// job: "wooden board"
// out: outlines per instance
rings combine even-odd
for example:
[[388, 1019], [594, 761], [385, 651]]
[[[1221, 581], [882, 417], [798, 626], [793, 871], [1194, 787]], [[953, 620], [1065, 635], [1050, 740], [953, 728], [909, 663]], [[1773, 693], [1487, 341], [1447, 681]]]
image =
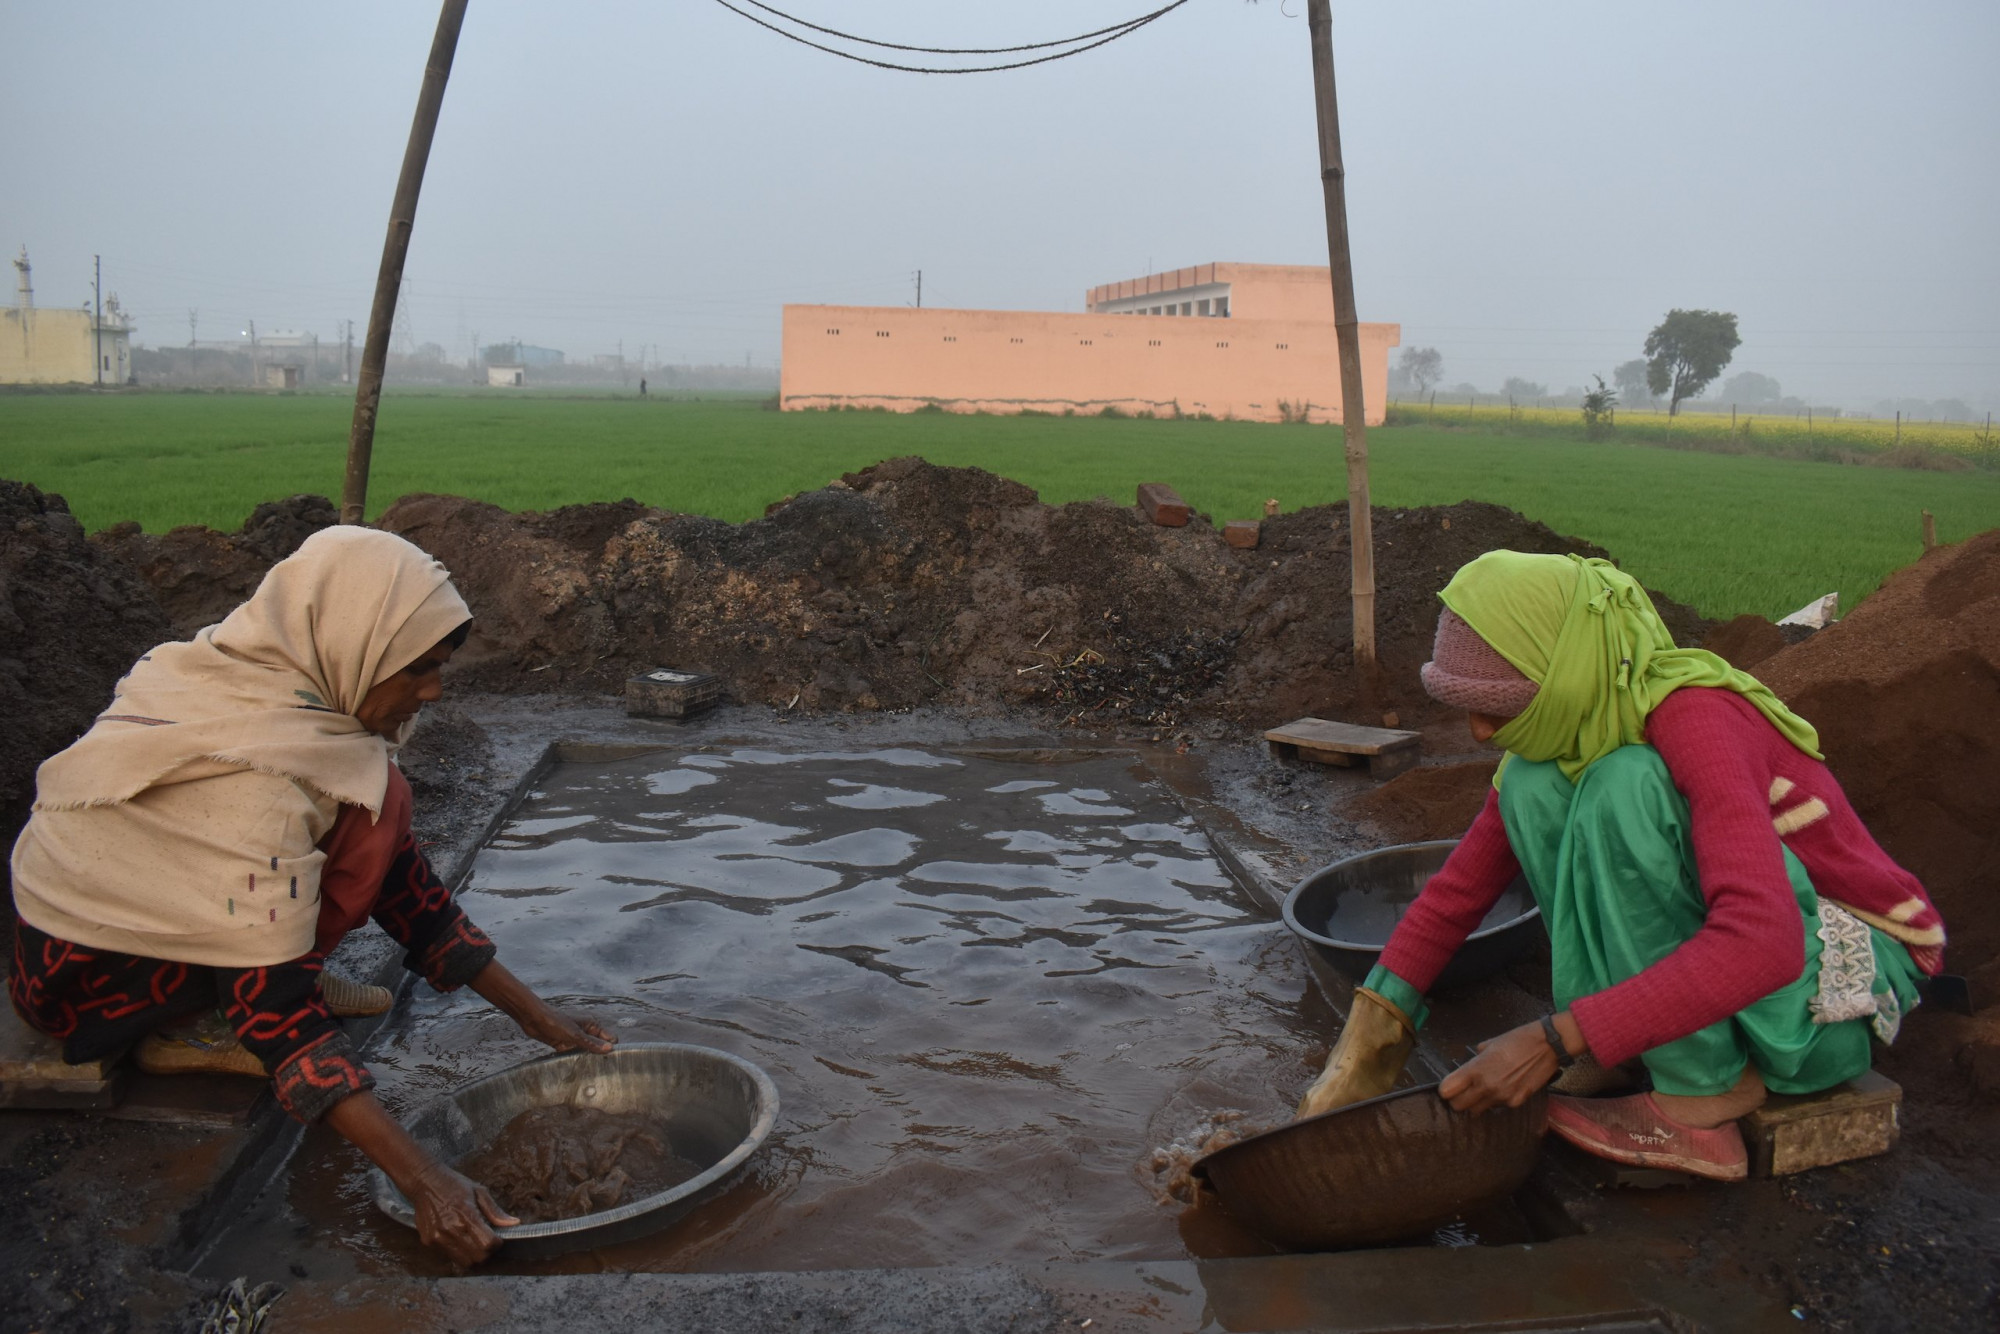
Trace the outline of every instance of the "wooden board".
[[1417, 732], [1344, 723], [1308, 717], [1268, 730], [1264, 735], [1267, 742], [1294, 746], [1300, 749], [1368, 757], [1417, 746], [1421, 738]]
[[1268, 731], [1264, 735], [1274, 757], [1347, 767], [1365, 764], [1376, 781], [1387, 779], [1415, 767], [1421, 755], [1420, 733], [1343, 723], [1308, 717]]
[[117, 1069], [118, 1056], [74, 1065], [63, 1060], [60, 1042], [28, 1026], [10, 1005], [0, 1005], [0, 1107], [27, 1108], [108, 1108], [118, 1100], [124, 1071]]
[[1888, 1078], [1871, 1070], [1836, 1087], [1811, 1095], [1771, 1095], [1763, 1106], [1740, 1122], [1750, 1155], [1753, 1176], [1779, 1176], [1887, 1153], [1898, 1140], [1901, 1088]]

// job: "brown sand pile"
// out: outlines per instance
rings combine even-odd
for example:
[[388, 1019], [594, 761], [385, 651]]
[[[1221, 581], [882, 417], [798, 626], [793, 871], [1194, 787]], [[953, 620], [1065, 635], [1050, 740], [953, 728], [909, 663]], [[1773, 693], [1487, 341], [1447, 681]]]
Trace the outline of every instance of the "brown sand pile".
[[1720, 625], [1710, 632], [1700, 647], [1716, 654], [1738, 668], [1746, 671], [1787, 648], [1787, 640], [1779, 627], [1765, 618], [1754, 614], [1745, 614]]
[[139, 572], [151, 587], [172, 620], [173, 635], [184, 638], [221, 619], [253, 593], [270, 565], [292, 553], [311, 534], [338, 521], [337, 508], [325, 497], [303, 494], [257, 506], [237, 534], [224, 534], [199, 525], [178, 527], [163, 535], [145, 534], [135, 522], [121, 523], [91, 536], [92, 543]]
[[61, 498], [19, 482], [0, 481], [0, 849], [10, 848], [32, 802], [34, 771], [44, 758], [70, 744], [108, 703], [114, 686], [143, 651], [170, 637], [167, 618], [148, 586], [127, 567], [93, 547]]
[[1366, 791], [1346, 803], [1340, 812], [1347, 817], [1373, 824], [1390, 842], [1398, 843], [1460, 838], [1466, 833], [1484, 803], [1498, 765], [1497, 759], [1417, 768]]
[[532, 1108], [513, 1118], [489, 1144], [467, 1156], [456, 1165], [464, 1175], [486, 1186], [502, 1206], [526, 1224], [575, 1218], [667, 1190], [700, 1174], [702, 1167], [671, 1154], [663, 1127], [651, 1117], [558, 1105]]
[[1760, 664], [1756, 674], [1818, 729], [1828, 761], [1858, 812], [1887, 851], [1922, 879], [1944, 917], [1950, 938], [1946, 967], [1957, 973], [1991, 973], [2000, 950], [2000, 822], [1995, 813], [2000, 784], [2000, 529], [1955, 546], [1938, 548], [1888, 581], [1847, 618]]
[[[461, 497], [406, 496], [380, 520], [445, 561], [480, 619], [461, 662], [474, 684], [502, 690], [612, 688], [641, 668], [668, 664], [716, 671], [742, 701], [821, 710], [907, 708], [925, 703], [1039, 705], [1081, 722], [1169, 723], [1194, 712], [1262, 723], [1353, 707], [1345, 509], [1317, 507], [1267, 520], [1259, 549], [1234, 550], [1202, 519], [1177, 530], [1150, 525], [1133, 507], [1101, 502], [1043, 506], [1028, 488], [976, 469], [947, 469], [905, 457], [851, 475], [743, 525], [652, 511], [629, 501], [517, 516]], [[1491, 548], [1604, 554], [1498, 506], [1467, 502], [1448, 507], [1377, 511], [1378, 639], [1388, 704], [1424, 710], [1415, 669], [1429, 654], [1438, 590], [1460, 564]], [[1679, 635], [1699, 634], [1698, 617], [1662, 602]]]

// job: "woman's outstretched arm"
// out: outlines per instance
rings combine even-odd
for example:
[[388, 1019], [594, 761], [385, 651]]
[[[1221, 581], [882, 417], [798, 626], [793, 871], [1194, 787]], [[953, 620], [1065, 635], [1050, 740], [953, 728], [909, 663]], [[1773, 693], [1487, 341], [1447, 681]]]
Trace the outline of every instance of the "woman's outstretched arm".
[[470, 1266], [488, 1257], [501, 1243], [491, 1228], [519, 1223], [496, 1203], [485, 1187], [473, 1182], [431, 1156], [384, 1109], [371, 1091], [363, 1090], [341, 1099], [328, 1110], [323, 1120], [379, 1166], [415, 1208], [419, 1235], [424, 1244], [439, 1248], [457, 1265]]

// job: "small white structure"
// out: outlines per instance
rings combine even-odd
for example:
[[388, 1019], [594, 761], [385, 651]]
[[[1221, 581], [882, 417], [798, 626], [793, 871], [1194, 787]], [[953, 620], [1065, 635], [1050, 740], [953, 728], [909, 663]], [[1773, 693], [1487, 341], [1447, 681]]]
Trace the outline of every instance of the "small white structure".
[[105, 298], [101, 317], [86, 302], [81, 309], [36, 308], [29, 260], [24, 246], [13, 264], [18, 273], [15, 306], [0, 311], [0, 384], [85, 384], [124, 385], [132, 379], [130, 340], [133, 325], [114, 292]]
[[525, 387], [525, 375], [526, 367], [521, 365], [488, 365], [488, 386], [495, 387]]

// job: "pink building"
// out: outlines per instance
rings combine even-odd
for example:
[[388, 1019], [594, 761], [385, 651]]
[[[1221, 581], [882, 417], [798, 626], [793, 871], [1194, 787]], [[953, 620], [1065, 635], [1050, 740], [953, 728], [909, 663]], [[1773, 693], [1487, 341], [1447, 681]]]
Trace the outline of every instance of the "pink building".
[[[1213, 263], [1092, 288], [1083, 313], [808, 305], [786, 305], [783, 314], [780, 402], [784, 410], [866, 407], [911, 411], [934, 405], [956, 412], [1143, 412], [1262, 421], [1342, 419], [1329, 272], [1323, 267]], [[1400, 342], [1399, 324], [1359, 325], [1367, 421], [1383, 421], [1389, 349]]]

